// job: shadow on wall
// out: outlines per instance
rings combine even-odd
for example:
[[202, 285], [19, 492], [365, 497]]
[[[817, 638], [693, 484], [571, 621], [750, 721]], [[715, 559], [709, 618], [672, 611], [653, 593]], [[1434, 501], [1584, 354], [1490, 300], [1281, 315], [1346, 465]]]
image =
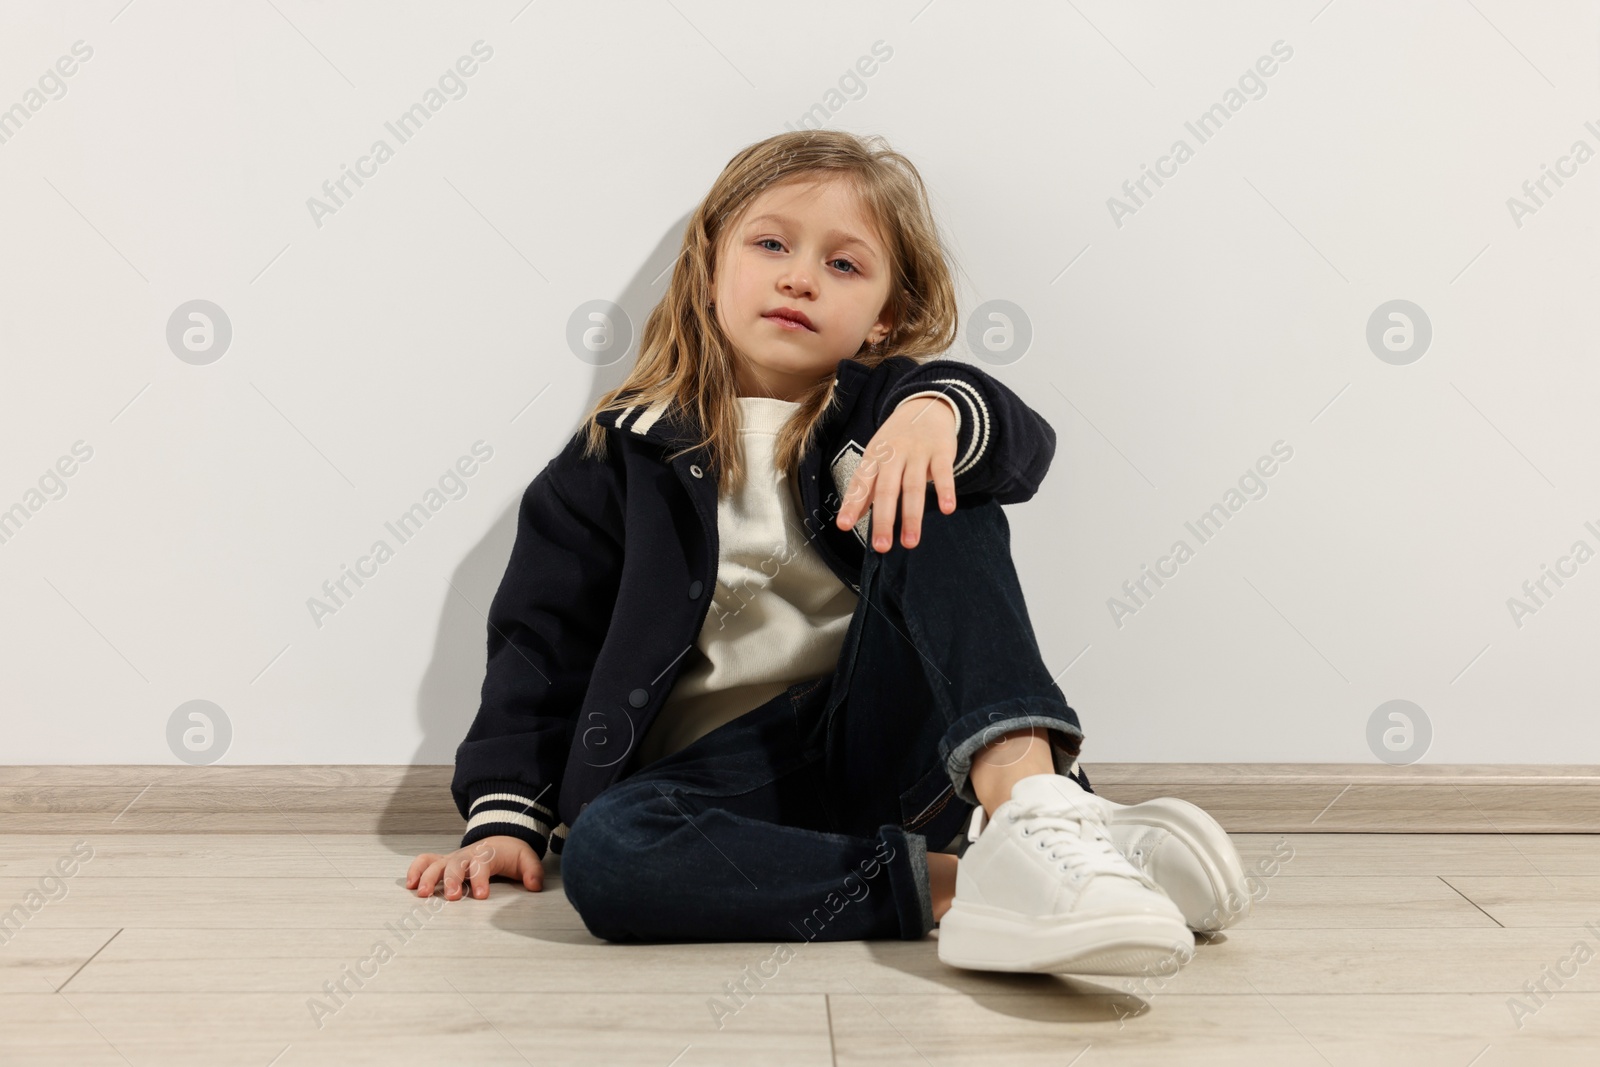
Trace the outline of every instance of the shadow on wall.
[[[581, 370], [593, 375], [583, 410], [554, 411], [549, 397], [541, 399], [523, 417], [537, 413], [542, 420], [567, 426], [566, 434], [551, 443], [546, 454], [510, 455], [501, 460], [526, 472], [502, 514], [455, 568], [436, 630], [432, 657], [421, 683], [415, 704], [423, 738], [378, 821], [379, 838], [438, 833], [441, 841], [428, 849], [443, 854], [455, 850], [465, 826], [448, 788], [449, 770], [441, 778], [438, 764], [453, 766], [455, 751], [469, 729], [479, 705], [487, 654], [487, 612], [505, 571], [513, 547], [522, 490], [577, 430], [581, 419], [602, 394], [620, 385], [636, 358], [645, 317], [665, 293], [690, 215], [686, 213], [661, 239], [645, 264], [615, 301], [632, 320], [633, 344], [614, 363], [593, 367], [568, 350], [564, 319], [553, 322], [547, 317], [538, 337], [533, 339], [534, 358], [544, 362], [552, 382]], [[393, 842], [397, 852], [406, 852], [414, 842]]]

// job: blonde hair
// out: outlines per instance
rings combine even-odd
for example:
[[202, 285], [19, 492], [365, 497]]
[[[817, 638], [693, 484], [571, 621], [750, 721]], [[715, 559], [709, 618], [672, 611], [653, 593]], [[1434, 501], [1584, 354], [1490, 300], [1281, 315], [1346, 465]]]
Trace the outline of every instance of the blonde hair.
[[[745, 468], [739, 445], [736, 366], [739, 357], [708, 307], [714, 298], [711, 282], [716, 256], [730, 221], [737, 221], [763, 191], [785, 183], [830, 178], [848, 182], [886, 242], [891, 282], [887, 303], [892, 329], [880, 344], [862, 346], [852, 358], [870, 369], [891, 356], [932, 357], [948, 349], [957, 337], [957, 307], [952, 275], [922, 180], [914, 165], [879, 136], [824, 129], [786, 132], [747, 146], [731, 159], [688, 221], [668, 289], [645, 321], [639, 355], [624, 381], [601, 397], [585, 418], [585, 457], [605, 456], [607, 427], [594, 419], [602, 412], [669, 401], [696, 419], [703, 439], [668, 458], [703, 447], [717, 473], [719, 494], [734, 492], [743, 484]], [[800, 405], [780, 434], [775, 447], [775, 466], [791, 477], [832, 399], [835, 378], [830, 375], [797, 399]]]

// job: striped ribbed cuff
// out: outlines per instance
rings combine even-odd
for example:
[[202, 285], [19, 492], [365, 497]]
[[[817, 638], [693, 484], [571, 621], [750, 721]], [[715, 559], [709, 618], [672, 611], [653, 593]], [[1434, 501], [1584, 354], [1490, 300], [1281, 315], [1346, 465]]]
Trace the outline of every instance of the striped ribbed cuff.
[[953, 465], [953, 475], [958, 478], [977, 467], [988, 452], [992, 430], [989, 407], [978, 387], [964, 378], [954, 375], [940, 378], [921, 378], [895, 386], [890, 392], [889, 402], [895, 407], [911, 397], [932, 394], [941, 396], [957, 410], [957, 456]]
[[542, 861], [552, 836], [563, 837], [564, 827], [554, 826], [557, 821], [554, 810], [535, 799], [548, 793], [548, 787], [531, 797], [525, 783], [489, 780], [476, 783], [471, 787], [467, 826], [460, 844], [464, 847], [484, 838], [492, 836], [512, 836], [527, 842]]

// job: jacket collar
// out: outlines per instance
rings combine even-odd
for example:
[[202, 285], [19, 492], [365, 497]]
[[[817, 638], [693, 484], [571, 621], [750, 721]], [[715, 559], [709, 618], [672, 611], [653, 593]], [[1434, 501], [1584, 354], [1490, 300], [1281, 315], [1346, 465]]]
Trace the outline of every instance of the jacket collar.
[[689, 435], [692, 431], [683, 418], [684, 413], [675, 402], [661, 401], [651, 405], [633, 404], [619, 410], [602, 411], [596, 417], [596, 421], [605, 426], [628, 431], [652, 442], [675, 447], [691, 443]]
[[[650, 405], [633, 404], [619, 410], [608, 410], [600, 413], [594, 418], [599, 424], [635, 434], [645, 440], [675, 448], [689, 447], [700, 440], [698, 420], [674, 400], [663, 400]], [[852, 359], [846, 358], [839, 361], [836, 371], [836, 394], [845, 393], [857, 387], [857, 378], [871, 374], [867, 367]]]

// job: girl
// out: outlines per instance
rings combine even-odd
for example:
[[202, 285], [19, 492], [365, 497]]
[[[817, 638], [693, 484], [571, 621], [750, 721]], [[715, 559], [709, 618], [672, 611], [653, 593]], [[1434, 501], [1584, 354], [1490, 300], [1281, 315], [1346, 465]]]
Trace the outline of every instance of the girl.
[[[1083, 730], [1041, 659], [1009, 550], [1004, 505], [1032, 498], [1056, 450], [1054, 429], [1010, 390], [976, 367], [934, 357], [958, 337], [953, 283], [919, 173], [880, 139], [825, 130], [782, 133], [737, 153], [690, 219], [668, 292], [646, 320], [638, 362], [524, 492], [512, 556], [490, 609], [487, 669], [479, 712], [458, 752], [452, 794], [468, 826], [457, 852], [417, 856], [405, 884], [428, 897], [442, 877], [446, 898], [485, 897], [495, 875], [541, 890], [546, 848], [561, 856], [563, 890], [591, 933], [608, 941], [922, 938], [938, 925], [940, 959], [965, 968], [1128, 974], [1192, 954], [1192, 929], [1220, 929], [1241, 915], [1242, 868], [1225, 832], [1199, 808], [1168, 798], [1122, 807], [1095, 795], [1076, 761]], [[970, 815], [965, 852], [951, 854]]]

